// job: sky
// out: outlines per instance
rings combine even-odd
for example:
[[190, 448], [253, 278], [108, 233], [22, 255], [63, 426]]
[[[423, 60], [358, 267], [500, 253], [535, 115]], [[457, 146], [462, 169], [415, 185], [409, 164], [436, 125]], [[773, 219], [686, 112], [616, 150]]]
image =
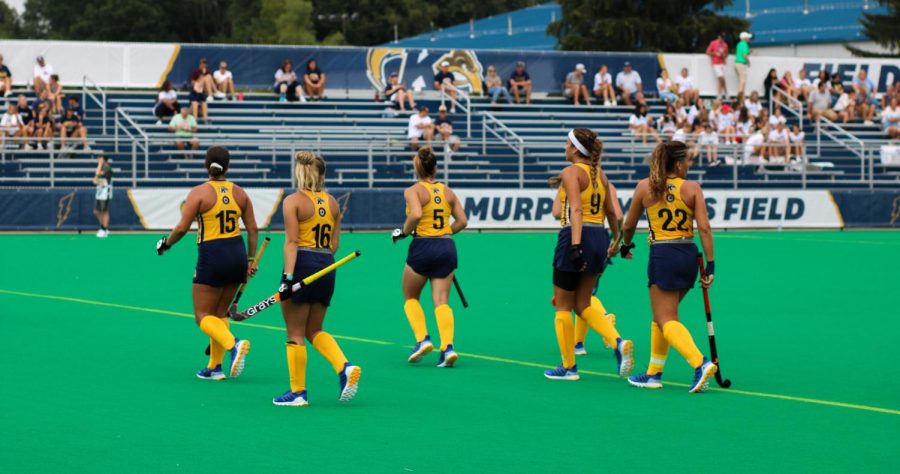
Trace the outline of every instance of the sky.
[[8, 5], [15, 9], [18, 13], [22, 13], [24, 10], [24, 6], [25, 0], [4, 0]]

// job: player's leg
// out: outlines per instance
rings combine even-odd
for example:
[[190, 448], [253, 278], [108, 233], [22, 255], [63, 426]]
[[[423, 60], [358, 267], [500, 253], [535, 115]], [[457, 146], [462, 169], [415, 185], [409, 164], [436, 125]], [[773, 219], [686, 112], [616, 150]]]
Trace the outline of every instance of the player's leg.
[[458, 356], [453, 347], [454, 329], [454, 317], [452, 309], [448, 304], [449, 295], [452, 283], [454, 272], [442, 278], [431, 278], [432, 297], [435, 308], [435, 317], [438, 327], [440, 342], [439, 348], [441, 352], [438, 363], [438, 367], [453, 367], [458, 358]]
[[280, 396], [273, 399], [274, 405], [291, 406], [308, 406], [306, 391], [306, 379], [307, 349], [305, 344], [306, 326], [310, 311], [310, 305], [305, 303], [299, 304], [289, 299], [280, 303], [287, 332], [286, 353], [290, 384], [290, 389]]
[[669, 291], [659, 288], [656, 284], [650, 286], [650, 294], [651, 304], [654, 320], [661, 329], [665, 340], [681, 354], [695, 370], [695, 379], [689, 391], [693, 393], [704, 391], [708, 385], [708, 379], [715, 374], [716, 367], [706, 359], [697, 347], [690, 333], [684, 325], [678, 321], [678, 304], [686, 292], [682, 291]]
[[420, 361], [423, 356], [434, 349], [433, 345], [428, 334], [424, 311], [420, 303], [419, 298], [422, 290], [427, 281], [426, 277], [415, 272], [409, 265], [405, 265], [402, 280], [402, 288], [404, 300], [404, 311], [414, 335], [416, 343], [412, 352], [408, 358], [408, 362], [414, 363]]
[[309, 316], [306, 323], [306, 336], [313, 346], [332, 366], [335, 372], [339, 376], [340, 394], [339, 401], [349, 401], [355, 396], [361, 374], [361, 368], [350, 363], [344, 354], [339, 345], [332, 335], [322, 329], [327, 307], [321, 303], [312, 303], [310, 307]]
[[206, 284], [196, 283], [191, 286], [195, 320], [202, 332], [210, 338], [210, 359], [207, 367], [197, 373], [197, 377], [202, 379], [221, 380], [225, 378], [221, 365], [222, 359], [226, 350], [234, 349], [237, 341], [230, 330], [227, 318], [222, 320], [217, 314], [218, 303], [223, 293], [224, 288], [211, 286]]
[[591, 304], [591, 298], [599, 276], [594, 274], [583, 274], [578, 284], [575, 301], [577, 311], [580, 317], [586, 321], [590, 327], [600, 334], [606, 340], [615, 341], [615, 350], [618, 373], [621, 377], [626, 377], [634, 367], [633, 354], [633, 341], [623, 339], [615, 327], [600, 309]]
[[574, 325], [572, 317], [572, 312], [575, 306], [575, 290], [577, 286], [578, 273], [566, 272], [554, 269], [553, 277], [555, 310], [554, 327], [562, 361], [561, 365], [554, 369], [546, 370], [544, 374], [546, 378], [556, 380], [576, 380], [580, 379], [575, 362], [574, 345]]

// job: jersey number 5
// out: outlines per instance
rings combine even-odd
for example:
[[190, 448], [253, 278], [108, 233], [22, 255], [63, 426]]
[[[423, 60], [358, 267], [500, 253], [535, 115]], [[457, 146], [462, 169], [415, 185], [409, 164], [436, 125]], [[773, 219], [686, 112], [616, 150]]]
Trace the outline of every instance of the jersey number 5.
[[237, 212], [233, 210], [222, 210], [214, 216], [218, 218], [220, 227], [220, 233], [225, 234], [230, 233], [235, 231], [237, 227], [237, 220], [236, 218]]
[[674, 212], [674, 217], [678, 217], [680, 219], [675, 227], [672, 226], [673, 216], [673, 212], [668, 209], [660, 209], [657, 216], [666, 220], [663, 222], [662, 229], [666, 231], [686, 231], [688, 230], [684, 225], [688, 217], [686, 211], [677, 208]]
[[331, 234], [332, 227], [328, 224], [318, 224], [312, 228], [314, 229], [316, 244], [318, 248], [330, 248]]
[[434, 220], [433, 227], [435, 229], [443, 229], [445, 224], [445, 220], [443, 215], [444, 209], [435, 209], [433, 215], [433, 222]]

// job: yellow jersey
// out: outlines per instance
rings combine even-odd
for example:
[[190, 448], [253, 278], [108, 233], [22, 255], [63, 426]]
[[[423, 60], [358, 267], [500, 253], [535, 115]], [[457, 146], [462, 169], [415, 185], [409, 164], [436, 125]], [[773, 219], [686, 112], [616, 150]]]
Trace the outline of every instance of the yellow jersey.
[[[606, 189], [602, 184], [600, 178], [598, 169], [597, 188], [591, 182], [585, 189], [581, 191], [580, 198], [582, 207], [583, 223], [603, 224], [605, 219], [605, 211]], [[567, 198], [565, 187], [561, 186], [559, 191], [562, 206], [562, 210], [560, 220], [562, 226], [570, 225], [570, 213], [569, 202]], [[574, 165], [585, 172], [590, 179], [590, 165], [582, 163], [575, 163]]]
[[197, 215], [198, 231], [198, 244], [214, 240], [231, 238], [241, 236], [239, 221], [242, 215], [242, 211], [235, 199], [233, 192], [234, 183], [228, 181], [208, 181], [207, 183], [214, 189], [216, 196], [214, 205], [208, 210]]
[[416, 228], [416, 236], [421, 237], [437, 237], [452, 234], [452, 230], [450, 226], [451, 208], [445, 194], [445, 185], [439, 182], [433, 183], [421, 181], [418, 184], [424, 187], [428, 193], [429, 201], [422, 205], [422, 216]]
[[685, 180], [681, 178], [668, 178], [666, 182], [666, 192], [658, 201], [647, 209], [647, 213], [650, 231], [648, 238], [650, 242], [680, 239], [693, 239], [694, 235], [693, 226], [694, 211], [683, 201], [680, 191]]
[[330, 202], [330, 197], [327, 192], [322, 191], [318, 192], [306, 191], [301, 191], [312, 201], [314, 208], [313, 215], [308, 219], [299, 223], [297, 246], [300, 247], [322, 249], [331, 249], [331, 244], [332, 234], [335, 227], [335, 217], [332, 212]]

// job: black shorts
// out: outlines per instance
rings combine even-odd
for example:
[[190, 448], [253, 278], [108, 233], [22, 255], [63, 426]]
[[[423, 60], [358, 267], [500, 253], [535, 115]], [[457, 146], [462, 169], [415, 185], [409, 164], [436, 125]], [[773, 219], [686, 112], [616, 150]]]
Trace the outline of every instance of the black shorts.
[[433, 238], [423, 237], [415, 237], [409, 247], [406, 263], [417, 273], [429, 278], [445, 278], [454, 271], [458, 265], [457, 251], [453, 239], [448, 237]]
[[567, 291], [575, 291], [582, 274], [600, 275], [605, 268], [608, 260], [607, 253], [610, 241], [608, 231], [604, 226], [586, 225], [582, 228], [582, 248], [587, 266], [583, 272], [575, 268], [568, 258], [568, 252], [571, 245], [571, 227], [565, 227], [560, 230], [554, 254], [553, 267], [553, 285]]
[[698, 250], [696, 244], [690, 241], [675, 243], [658, 243], [651, 245], [648, 266], [648, 287], [654, 284], [661, 289], [669, 291], [691, 289], [698, 277], [699, 269], [697, 258]]
[[189, 101], [190, 103], [197, 102], [205, 102], [207, 99], [207, 94], [203, 92], [197, 92], [192, 89], [189, 95]]
[[198, 247], [198, 256], [193, 283], [219, 287], [246, 282], [248, 263], [246, 248], [243, 238], [239, 236], [230, 238], [213, 240], [201, 243]]
[[[336, 271], [332, 271], [291, 296], [291, 301], [297, 304], [307, 304], [318, 303], [329, 307], [335, 289], [336, 277]], [[298, 248], [292, 284], [298, 282], [335, 262], [333, 254], [329, 251], [322, 251], [315, 249]]]
[[98, 212], [103, 213], [108, 211], [109, 210], [110, 200], [108, 199], [104, 200], [98, 199], [95, 202], [95, 207], [94, 209]]

